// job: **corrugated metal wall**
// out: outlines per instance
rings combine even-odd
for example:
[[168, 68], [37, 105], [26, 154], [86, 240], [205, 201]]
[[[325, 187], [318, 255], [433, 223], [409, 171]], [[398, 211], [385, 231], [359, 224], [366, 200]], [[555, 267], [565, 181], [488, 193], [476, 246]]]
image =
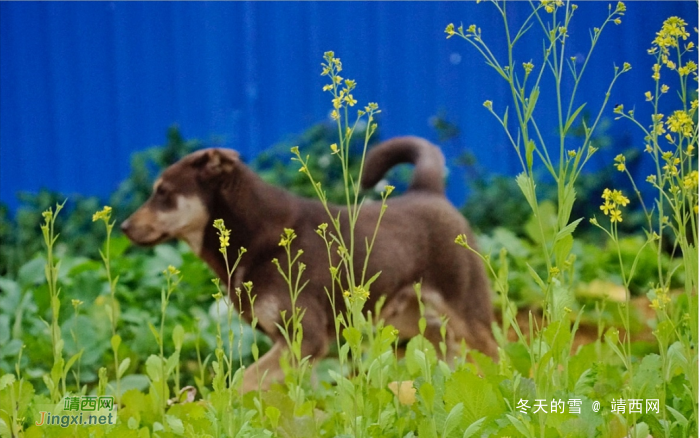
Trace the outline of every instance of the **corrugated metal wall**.
[[[436, 140], [436, 132], [428, 120], [439, 112], [462, 130], [459, 138], [442, 146], [451, 160], [469, 148], [484, 167], [495, 172], [515, 172], [519, 166], [499, 126], [481, 105], [488, 98], [503, 109], [509, 96], [502, 80], [493, 74], [473, 48], [457, 38], [445, 40], [444, 27], [450, 22], [480, 25], [484, 36], [502, 58], [502, 24], [492, 5], [467, 2], [62, 2], [0, 2], [0, 200], [14, 207], [16, 192], [47, 187], [53, 190], [107, 196], [128, 173], [130, 153], [164, 141], [166, 128], [176, 122], [187, 138], [211, 139], [213, 135], [249, 157], [287, 136], [326, 118], [330, 108], [329, 95], [320, 90], [326, 79], [319, 76], [323, 52], [333, 49], [344, 62], [346, 76], [357, 80], [359, 104], [376, 100], [382, 109], [380, 127], [383, 137], [415, 133]], [[634, 68], [617, 87], [611, 103], [635, 104], [643, 111], [643, 92], [651, 87], [651, 58], [645, 52], [664, 18], [677, 14], [697, 28], [697, 2], [630, 2], [622, 25], [607, 28], [583, 85], [580, 99], [599, 104], [611, 77], [613, 65], [631, 62]], [[588, 29], [599, 25], [608, 13], [608, 2], [581, 2], [571, 29], [570, 51], [573, 56], [589, 50]], [[520, 49], [523, 62], [540, 57], [542, 45], [540, 37], [524, 40]], [[609, 132], [615, 138], [641, 140], [630, 124], [615, 122]], [[450, 196], [458, 204], [464, 199], [464, 182], [459, 172], [451, 173]], [[531, 11], [528, 3], [519, 2], [508, 5], [510, 19], [521, 20]], [[593, 166], [607, 164], [617, 151], [612, 150], [600, 155]], [[541, 112], [542, 121], [553, 117], [553, 113]], [[612, 119], [612, 106], [606, 114]]]

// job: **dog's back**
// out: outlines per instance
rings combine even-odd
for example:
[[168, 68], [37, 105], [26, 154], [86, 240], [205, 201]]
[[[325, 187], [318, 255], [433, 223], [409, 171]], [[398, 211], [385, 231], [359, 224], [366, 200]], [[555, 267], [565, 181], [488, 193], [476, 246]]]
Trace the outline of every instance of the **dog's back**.
[[[469, 345], [495, 357], [496, 347], [490, 329], [493, 317], [489, 284], [482, 261], [476, 254], [457, 245], [454, 238], [463, 233], [472, 247], [476, 248], [475, 239], [467, 221], [444, 196], [444, 156], [438, 147], [419, 137], [406, 136], [389, 139], [368, 152], [361, 183], [364, 189], [376, 185], [390, 168], [401, 163], [414, 164], [414, 173], [408, 189], [404, 195], [390, 199], [371, 259], [382, 262], [387, 266], [376, 266], [383, 271], [377, 283], [377, 291], [397, 289], [405, 291], [397, 295], [398, 301], [387, 303], [387, 313], [389, 321], [410, 336], [415, 317], [405, 317], [411, 310], [406, 305], [408, 296], [413, 294], [413, 283], [406, 284], [407, 279], [421, 283], [424, 301], [433, 307], [437, 315], [447, 316], [456, 338], [465, 338]], [[433, 318], [434, 330], [439, 332], [439, 317]], [[411, 257], [408, 253], [421, 254], [421, 257]], [[401, 279], [394, 274], [398, 272], [402, 273]]]

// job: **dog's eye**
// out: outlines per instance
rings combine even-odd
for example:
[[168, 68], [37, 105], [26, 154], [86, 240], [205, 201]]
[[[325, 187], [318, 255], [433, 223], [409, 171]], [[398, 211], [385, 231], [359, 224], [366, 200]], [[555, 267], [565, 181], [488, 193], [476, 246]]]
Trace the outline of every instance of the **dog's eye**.
[[167, 191], [162, 184], [158, 186], [156, 190], [156, 195], [161, 196], [163, 196], [167, 195]]

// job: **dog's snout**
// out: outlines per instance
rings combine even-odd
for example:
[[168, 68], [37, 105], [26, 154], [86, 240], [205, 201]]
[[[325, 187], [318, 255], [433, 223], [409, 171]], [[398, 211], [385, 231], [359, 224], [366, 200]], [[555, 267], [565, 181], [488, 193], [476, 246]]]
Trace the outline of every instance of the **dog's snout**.
[[123, 221], [120, 227], [122, 231], [123, 232], [127, 235], [131, 225], [130, 219], [125, 219], [127, 220]]

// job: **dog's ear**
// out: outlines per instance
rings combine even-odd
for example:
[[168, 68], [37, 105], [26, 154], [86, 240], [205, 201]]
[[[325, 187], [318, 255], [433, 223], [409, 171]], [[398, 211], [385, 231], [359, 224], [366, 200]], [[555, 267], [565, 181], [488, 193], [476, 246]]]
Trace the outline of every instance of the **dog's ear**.
[[192, 163], [195, 167], [200, 169], [200, 175], [205, 179], [212, 179], [227, 174], [231, 174], [240, 160], [238, 152], [228, 149], [212, 148], [201, 151], [200, 156]]

